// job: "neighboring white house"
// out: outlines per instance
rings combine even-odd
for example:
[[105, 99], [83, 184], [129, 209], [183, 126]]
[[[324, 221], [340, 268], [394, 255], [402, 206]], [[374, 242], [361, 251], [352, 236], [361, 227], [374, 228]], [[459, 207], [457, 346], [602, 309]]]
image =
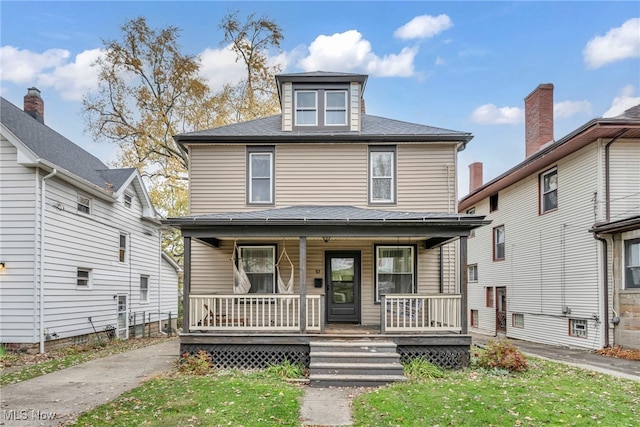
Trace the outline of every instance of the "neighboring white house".
[[526, 159], [498, 177], [482, 185], [482, 163], [470, 164], [470, 193], [459, 201], [459, 211], [484, 215], [493, 223], [475, 231], [475, 236], [468, 241], [469, 315], [470, 331], [494, 335], [503, 334], [510, 338], [581, 348], [596, 349], [612, 345], [640, 348], [640, 274], [632, 275], [640, 270], [640, 104], [617, 117], [593, 119], [558, 141], [553, 141], [553, 84], [542, 84], [525, 99], [526, 133]]
[[24, 100], [24, 111], [2, 98], [0, 134], [0, 337], [1, 344], [22, 347], [38, 346], [42, 353], [45, 349], [45, 342], [65, 339], [71, 343], [85, 341], [88, 335], [114, 328], [118, 337], [126, 338], [133, 323], [151, 322], [151, 329], [166, 328], [170, 312], [173, 320], [177, 317], [179, 267], [161, 251], [161, 224], [150, 201], [141, 177], [136, 169], [111, 169], [98, 159], [44, 124], [44, 104], [38, 89], [30, 88]]

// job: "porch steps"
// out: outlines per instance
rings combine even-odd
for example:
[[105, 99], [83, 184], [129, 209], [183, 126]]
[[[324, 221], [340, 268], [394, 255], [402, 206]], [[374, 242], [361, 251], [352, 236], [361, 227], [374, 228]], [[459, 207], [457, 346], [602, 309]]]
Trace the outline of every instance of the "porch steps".
[[397, 381], [407, 381], [403, 374], [403, 367], [400, 363], [400, 356], [396, 351], [396, 344], [391, 342], [364, 340], [333, 340], [329, 341], [310, 341], [310, 385], [318, 387], [340, 386], [344, 387], [357, 386], [374, 387]]

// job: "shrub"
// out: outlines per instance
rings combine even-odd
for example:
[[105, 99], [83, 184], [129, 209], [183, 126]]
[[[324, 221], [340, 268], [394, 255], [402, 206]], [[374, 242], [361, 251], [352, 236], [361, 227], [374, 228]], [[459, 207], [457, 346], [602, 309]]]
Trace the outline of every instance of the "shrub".
[[528, 364], [525, 356], [518, 350], [516, 346], [507, 339], [504, 339], [497, 342], [493, 340], [489, 341], [484, 351], [480, 353], [477, 362], [478, 366], [489, 370], [502, 369], [512, 372], [520, 372], [528, 370]]
[[409, 379], [418, 381], [436, 378], [442, 378], [445, 376], [445, 372], [438, 366], [431, 363], [421, 356], [413, 359], [404, 366], [404, 373]]
[[183, 353], [178, 367], [179, 372], [191, 375], [205, 375], [211, 373], [213, 370], [212, 359], [208, 352], [201, 350], [197, 354], [193, 355], [187, 353]]

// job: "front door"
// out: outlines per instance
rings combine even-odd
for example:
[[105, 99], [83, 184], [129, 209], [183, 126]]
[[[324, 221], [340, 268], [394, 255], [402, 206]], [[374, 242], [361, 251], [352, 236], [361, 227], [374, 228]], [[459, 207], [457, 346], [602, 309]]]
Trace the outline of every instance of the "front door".
[[327, 301], [327, 322], [332, 323], [360, 323], [360, 251], [327, 251], [325, 255], [325, 277]]

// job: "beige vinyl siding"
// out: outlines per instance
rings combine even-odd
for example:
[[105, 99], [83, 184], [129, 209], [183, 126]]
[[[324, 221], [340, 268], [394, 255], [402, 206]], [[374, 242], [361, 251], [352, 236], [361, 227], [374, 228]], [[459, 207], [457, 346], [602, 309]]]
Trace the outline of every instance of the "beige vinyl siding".
[[293, 97], [292, 82], [285, 82], [282, 86], [282, 131], [291, 131], [293, 127]]
[[[476, 237], [469, 239], [468, 264], [478, 264], [479, 281], [469, 285], [470, 309], [479, 309], [480, 321], [479, 330], [495, 331], [495, 309], [485, 308], [485, 288], [507, 286], [507, 335], [512, 338], [596, 349], [601, 346], [601, 327], [597, 323], [589, 321], [588, 340], [568, 336], [568, 318], [590, 319], [593, 314], [600, 315], [601, 297], [600, 293], [598, 243], [588, 231], [594, 222], [595, 194], [598, 188], [598, 174], [593, 172], [598, 160], [597, 144], [592, 144], [557, 162], [558, 178], [558, 210], [539, 215], [539, 189], [538, 172], [500, 192], [498, 210], [489, 214], [487, 199], [475, 206], [477, 214], [486, 214], [493, 224], [476, 230]], [[500, 225], [505, 226], [505, 261], [492, 261], [493, 228]], [[511, 316], [512, 312], [525, 314], [525, 328], [511, 328]], [[562, 312], [563, 305], [571, 309], [570, 316], [564, 316]]]
[[356, 82], [352, 82], [350, 85], [349, 103], [350, 115], [350, 130], [357, 132], [361, 130], [361, 115], [360, 106], [361, 98], [360, 83]]
[[610, 220], [614, 221], [640, 214], [640, 140], [627, 140], [618, 140], [610, 146]]
[[36, 175], [34, 170], [17, 164], [17, 149], [5, 139], [0, 136], [0, 260], [6, 264], [6, 269], [0, 272], [0, 325], [0, 341], [25, 343], [34, 341], [34, 327], [36, 320], [34, 313], [35, 275], [36, 227]]
[[[307, 239], [306, 290], [308, 295], [324, 294], [326, 285], [324, 264], [326, 251], [361, 251], [361, 324], [366, 325], [378, 325], [380, 321], [380, 305], [374, 303], [374, 242], [365, 240], [331, 240], [328, 244], [320, 239]], [[191, 294], [232, 294], [233, 278], [232, 254], [234, 243], [231, 241], [222, 241], [219, 248], [213, 248], [193, 240], [192, 245], [192, 269]], [[439, 254], [437, 249], [425, 250], [418, 247], [418, 288], [420, 293], [439, 293]], [[299, 265], [299, 244], [298, 239], [274, 242], [259, 242], [277, 245], [279, 258], [284, 246], [295, 268], [294, 283], [294, 293], [299, 293], [300, 286]], [[285, 260], [282, 264], [281, 276], [286, 283], [290, 276], [290, 266]], [[322, 278], [323, 288], [313, 287], [315, 278]], [[238, 244], [251, 244], [257, 242], [247, 241]]]
[[[275, 207], [283, 207], [297, 205], [350, 205], [368, 208], [368, 144], [277, 144], [275, 151]], [[385, 205], [384, 209], [436, 212], [453, 212], [455, 205], [455, 177], [454, 164], [456, 151], [455, 144], [399, 144], [397, 150], [398, 175], [397, 182], [398, 204], [391, 206]], [[190, 148], [190, 193], [190, 211], [191, 215], [259, 209], [265, 206], [246, 206], [246, 146], [195, 145]]]

